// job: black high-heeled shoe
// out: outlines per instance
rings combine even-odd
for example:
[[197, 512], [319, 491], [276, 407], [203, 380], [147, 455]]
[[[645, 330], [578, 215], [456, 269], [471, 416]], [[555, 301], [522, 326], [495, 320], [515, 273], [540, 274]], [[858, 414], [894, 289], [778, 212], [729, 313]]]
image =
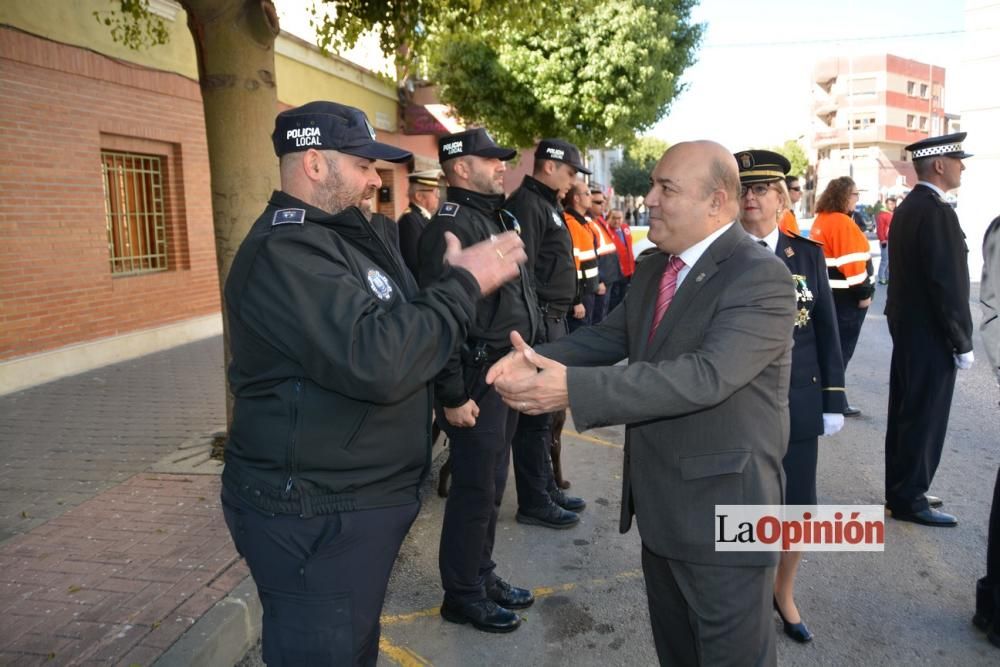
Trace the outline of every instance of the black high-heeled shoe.
[[791, 623], [786, 620], [777, 602], [776, 598], [772, 598], [774, 608], [777, 612], [783, 624], [783, 629], [785, 634], [797, 642], [802, 643], [807, 643], [813, 640], [814, 636], [803, 622], [795, 623]]

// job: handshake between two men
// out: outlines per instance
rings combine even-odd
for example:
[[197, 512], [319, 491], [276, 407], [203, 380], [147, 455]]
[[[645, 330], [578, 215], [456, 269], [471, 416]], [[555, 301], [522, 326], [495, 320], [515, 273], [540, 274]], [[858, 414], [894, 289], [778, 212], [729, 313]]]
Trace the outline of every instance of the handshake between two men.
[[567, 408], [569, 404], [566, 366], [539, 354], [515, 331], [510, 336], [513, 347], [511, 352], [492, 366], [486, 376], [486, 382], [494, 386], [506, 404], [518, 412], [533, 415], [550, 413]]

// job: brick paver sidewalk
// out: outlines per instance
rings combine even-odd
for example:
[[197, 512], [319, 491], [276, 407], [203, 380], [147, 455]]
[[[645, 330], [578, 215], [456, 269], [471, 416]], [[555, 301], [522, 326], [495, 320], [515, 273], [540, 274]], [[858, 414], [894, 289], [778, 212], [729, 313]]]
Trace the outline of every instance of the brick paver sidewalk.
[[248, 575], [237, 556], [220, 513], [218, 475], [159, 474], [147, 470], [191, 438], [210, 435], [224, 424], [224, 385], [221, 337], [216, 337], [0, 397], [0, 435], [3, 457], [0, 461], [0, 665], [149, 665], [214, 604]]
[[202, 615], [249, 574], [236, 554], [224, 524], [218, 502], [219, 478], [213, 475], [172, 475], [141, 473], [24, 535], [0, 544], [0, 665], [149, 665]]

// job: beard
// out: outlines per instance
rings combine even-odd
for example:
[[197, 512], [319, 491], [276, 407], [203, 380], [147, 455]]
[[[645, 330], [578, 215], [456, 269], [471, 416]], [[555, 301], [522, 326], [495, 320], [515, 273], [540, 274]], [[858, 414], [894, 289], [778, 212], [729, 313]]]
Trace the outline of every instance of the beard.
[[339, 172], [336, 162], [329, 157], [324, 155], [328, 172], [328, 179], [318, 188], [317, 198], [320, 204], [319, 208], [334, 215], [352, 206], [363, 210], [362, 201], [373, 197], [376, 191], [374, 186], [364, 185], [356, 187], [349, 187]]

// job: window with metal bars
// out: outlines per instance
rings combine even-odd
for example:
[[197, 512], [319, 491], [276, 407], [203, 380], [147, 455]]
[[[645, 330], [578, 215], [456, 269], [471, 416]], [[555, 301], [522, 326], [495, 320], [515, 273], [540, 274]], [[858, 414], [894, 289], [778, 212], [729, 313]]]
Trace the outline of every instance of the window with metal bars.
[[159, 156], [110, 151], [101, 151], [110, 264], [112, 274], [120, 276], [168, 270], [167, 237], [164, 192], [163, 158]]

